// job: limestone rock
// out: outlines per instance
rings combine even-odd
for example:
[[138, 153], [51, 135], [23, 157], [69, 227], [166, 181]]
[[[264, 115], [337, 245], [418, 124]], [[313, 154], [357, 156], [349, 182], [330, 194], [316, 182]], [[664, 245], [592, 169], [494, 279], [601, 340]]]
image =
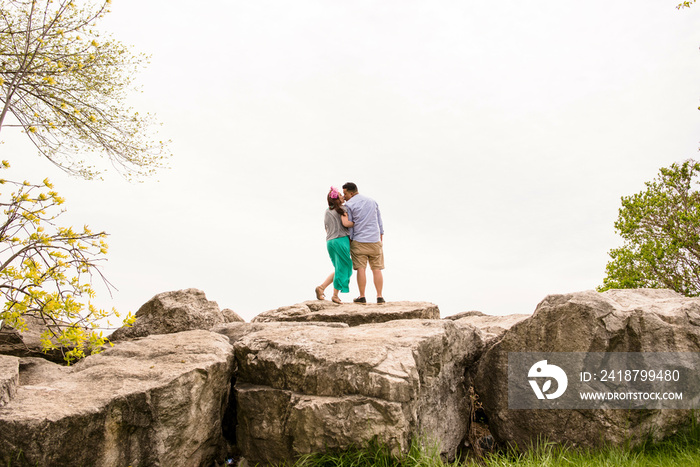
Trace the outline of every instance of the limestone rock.
[[[58, 363], [65, 363], [61, 349], [48, 350], [45, 353], [42, 349], [41, 340], [41, 334], [47, 330], [47, 327], [41, 319], [31, 316], [24, 316], [26, 327], [22, 332], [9, 326], [5, 323], [0, 328], [0, 355], [11, 355], [19, 357], [40, 357]], [[71, 324], [58, 321], [52, 327], [55, 332], [60, 333], [63, 327], [67, 328]], [[55, 344], [58, 342], [54, 339], [52, 339]]]
[[483, 333], [483, 337], [487, 344], [494, 341], [502, 336], [506, 331], [519, 322], [530, 317], [532, 315], [524, 314], [498, 315], [488, 315], [478, 311], [470, 311], [446, 317], [445, 319], [453, 320], [457, 325], [470, 325], [475, 327]]
[[66, 373], [72, 372], [72, 367], [61, 365], [39, 357], [24, 357], [19, 359], [19, 386], [45, 385], [50, 383], [55, 380], [63, 378]]
[[127, 338], [144, 337], [153, 334], [166, 334], [199, 329], [208, 330], [217, 325], [229, 322], [229, 319], [236, 319], [229, 313], [224, 315], [216, 302], [207, 300], [204, 292], [197, 289], [185, 289], [176, 291], [166, 292], [158, 294], [143, 305], [135, 314], [136, 322], [130, 327], [123, 327], [116, 330], [109, 338], [112, 342]]
[[264, 312], [253, 318], [252, 322], [282, 322], [286, 321], [297, 322], [342, 322], [352, 326], [374, 323], [381, 323], [393, 320], [414, 319], [440, 319], [440, 311], [436, 305], [428, 302], [390, 302], [381, 305], [369, 303], [364, 305], [352, 303], [337, 304], [326, 300], [315, 300]]
[[305, 326], [313, 326], [333, 328], [346, 328], [349, 326], [344, 323], [308, 322], [278, 322], [246, 323], [234, 322], [216, 326], [210, 330], [213, 332], [219, 333], [228, 337], [229, 341], [232, 345], [241, 338], [249, 334], [260, 331], [278, 328]]
[[14, 399], [0, 409], [0, 465], [15, 465], [17, 455], [21, 452], [26, 465], [89, 465], [112, 466], [139, 465], [210, 465], [221, 452], [224, 441], [222, 430], [223, 411], [228, 402], [233, 360], [232, 348], [225, 336], [198, 330], [166, 335], [155, 335], [139, 340], [122, 342], [100, 354], [90, 356], [74, 366], [62, 367], [35, 359], [23, 360], [20, 370], [20, 384]]
[[224, 309], [220, 311], [223, 315], [227, 323], [240, 322], [245, 322], [245, 321], [242, 317], [232, 310], [227, 308]]
[[0, 407], [1, 407], [7, 404], [15, 397], [19, 383], [19, 359], [16, 357], [0, 355]]
[[466, 434], [468, 402], [463, 382], [464, 362], [480, 351], [482, 344], [478, 330], [466, 327], [460, 328], [448, 320], [396, 320], [384, 323], [337, 328], [325, 326], [281, 326], [271, 323], [264, 329], [244, 335], [233, 344], [238, 370], [236, 387], [238, 419], [237, 439], [239, 448], [247, 459], [254, 462], [276, 462], [293, 459], [296, 455], [364, 444], [376, 435], [396, 451], [406, 450], [412, 438], [428, 434], [439, 444], [443, 453], [452, 456]]
[[633, 445], [644, 440], [650, 432], [657, 440], [672, 433], [680, 426], [690, 421], [689, 410], [608, 410], [600, 409], [578, 410], [512, 410], [508, 408], [508, 352], [700, 352], [700, 298], [688, 298], [669, 290], [639, 289], [635, 290], [612, 290], [601, 293], [590, 291], [561, 295], [550, 295], [539, 304], [533, 316], [515, 324], [480, 359], [473, 383], [488, 417], [490, 429], [497, 441], [525, 446], [537, 441], [538, 437], [545, 437], [551, 442], [568, 443], [574, 446], [594, 447], [606, 443], [621, 445], [628, 441]]

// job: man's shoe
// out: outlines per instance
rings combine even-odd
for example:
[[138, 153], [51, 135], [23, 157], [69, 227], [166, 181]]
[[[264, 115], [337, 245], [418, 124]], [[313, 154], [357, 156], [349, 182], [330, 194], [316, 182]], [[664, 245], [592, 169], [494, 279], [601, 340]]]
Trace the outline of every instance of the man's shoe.
[[385, 299], [382, 297], [377, 297], [377, 304], [382, 304], [386, 303]]
[[353, 300], [354, 303], [357, 303], [366, 304], [366, 298], [364, 297], [358, 297]]

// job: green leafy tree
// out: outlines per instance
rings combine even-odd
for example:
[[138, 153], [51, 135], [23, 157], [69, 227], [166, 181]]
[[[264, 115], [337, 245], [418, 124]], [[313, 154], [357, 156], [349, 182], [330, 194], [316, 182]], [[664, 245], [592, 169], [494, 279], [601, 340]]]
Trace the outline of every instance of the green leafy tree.
[[610, 251], [611, 260], [606, 267], [607, 274], [599, 291], [615, 288], [669, 288], [688, 296], [700, 296], [700, 194], [697, 189], [700, 163], [692, 159], [681, 163], [675, 163], [667, 168], [661, 168], [656, 180], [646, 183], [646, 190], [631, 196], [623, 197], [618, 219], [615, 223], [616, 232], [624, 239], [624, 246]]
[[[84, 155], [93, 152], [106, 157], [118, 171], [127, 176], [149, 175], [162, 164], [165, 153], [165, 143], [153, 141], [147, 132], [154, 122], [152, 116], [140, 114], [123, 105], [125, 95], [132, 87], [132, 77], [145, 61], [144, 56], [132, 54], [127, 47], [108, 37], [101, 37], [94, 24], [107, 12], [110, 0], [95, 4], [73, 0], [0, 0], [0, 129], [9, 126], [21, 127], [40, 153], [65, 171], [90, 179], [101, 172], [83, 160]], [[12, 124], [5, 121], [10, 115], [14, 117]]]
[[[15, 189], [8, 195], [6, 188], [0, 195], [0, 200], [6, 219], [0, 227], [0, 296], [6, 301], [0, 312], [0, 321], [21, 331], [25, 329], [27, 317], [37, 318], [47, 328], [42, 335], [43, 350], [60, 349], [68, 362], [98, 351], [106, 342], [98, 328], [98, 323], [118, 313], [113, 309], [107, 312], [92, 305], [89, 301], [95, 294], [92, 285], [93, 276], [98, 276], [110, 290], [112, 285], [102, 276], [97, 264], [104, 260], [107, 250], [104, 232], [93, 232], [86, 226], [79, 230], [56, 225], [56, 220], [63, 211], [58, 208], [65, 202], [54, 190], [48, 179], [39, 184], [0, 179], [0, 186]], [[9, 164], [3, 160], [1, 169], [9, 168]], [[129, 323], [134, 320], [130, 313], [125, 320]], [[80, 301], [88, 299], [87, 305]]]

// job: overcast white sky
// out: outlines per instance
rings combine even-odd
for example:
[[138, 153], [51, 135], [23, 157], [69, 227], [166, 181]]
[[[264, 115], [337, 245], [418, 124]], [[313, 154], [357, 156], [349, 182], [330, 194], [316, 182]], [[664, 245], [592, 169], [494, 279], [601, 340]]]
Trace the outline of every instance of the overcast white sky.
[[[492, 314], [531, 313], [546, 295], [591, 289], [602, 283], [608, 250], [620, 244], [613, 229], [621, 197], [641, 190], [663, 165], [697, 156], [700, 139], [700, 6], [677, 12], [674, 0], [548, 1], [276, 0], [234, 1], [114, 0], [112, 12], [102, 24], [114, 37], [151, 56], [151, 64], [137, 79], [144, 93], [132, 95], [131, 106], [155, 113], [163, 123], [159, 135], [172, 141], [171, 169], [137, 185], [113, 176], [95, 183], [69, 177], [36, 156], [29, 141], [5, 129], [0, 155], [11, 162], [17, 178], [51, 179], [67, 201], [64, 222], [109, 232], [110, 255], [102, 270], [120, 291], [97, 301], [101, 305], [134, 312], [156, 293], [190, 287], [202, 289], [209, 299], [249, 320], [260, 312], [314, 298], [313, 289], [333, 270], [325, 248], [323, 214], [328, 187], [354, 180], [362, 193], [378, 200], [385, 223], [385, 296], [388, 301], [411, 300], [436, 302], [444, 316], [473, 309]], [[354, 275], [350, 294], [340, 295], [346, 301], [358, 295]]]

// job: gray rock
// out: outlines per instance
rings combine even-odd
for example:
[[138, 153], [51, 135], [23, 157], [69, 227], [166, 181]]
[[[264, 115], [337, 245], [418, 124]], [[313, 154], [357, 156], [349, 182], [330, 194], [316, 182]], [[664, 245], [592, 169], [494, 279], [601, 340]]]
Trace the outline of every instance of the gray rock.
[[227, 336], [232, 345], [241, 338], [251, 333], [276, 328], [287, 328], [303, 326], [316, 326], [332, 328], [346, 328], [349, 326], [344, 323], [308, 322], [273, 322], [251, 323], [244, 323], [235, 322], [217, 326], [211, 329], [211, 331]]
[[476, 328], [458, 327], [452, 321], [429, 320], [398, 320], [384, 323], [340, 328], [321, 326], [271, 326], [240, 337], [234, 345], [238, 371], [236, 387], [238, 419], [237, 443], [244, 457], [252, 462], [276, 462], [293, 459], [296, 455], [364, 444], [376, 435], [396, 451], [406, 451], [411, 439], [429, 434], [447, 456], [453, 455], [465, 436], [467, 425], [467, 397], [463, 382], [465, 362], [484, 346]]
[[487, 316], [486, 314], [480, 311], [479, 311], [471, 310], [473, 311], [468, 311], [459, 313], [452, 315], [447, 316], [443, 319], [453, 320], [454, 321], [467, 317], [478, 316]]
[[190, 331], [167, 335], [155, 335], [139, 340], [122, 342], [100, 354], [91, 356], [71, 367], [60, 367], [34, 359], [21, 361], [19, 378], [21, 383], [13, 400], [0, 409], [0, 465], [16, 465], [15, 457], [21, 452], [26, 465], [89, 465], [112, 466], [139, 465], [210, 465], [221, 452], [225, 443], [222, 432], [223, 412], [228, 401], [233, 361], [232, 349], [226, 337], [206, 331]]
[[467, 325], [474, 326], [482, 332], [483, 338], [487, 344], [487, 346], [502, 336], [506, 331], [519, 322], [530, 317], [532, 315], [524, 314], [500, 315], [488, 315], [478, 311], [471, 311], [446, 317], [445, 319], [453, 320], [458, 326]]
[[72, 368], [52, 362], [42, 358], [36, 357], [24, 357], [19, 359], [19, 384], [22, 386], [29, 386], [47, 384], [57, 379], [63, 378], [65, 374], [71, 372]]
[[331, 301], [321, 300], [315, 300], [264, 312], [253, 318], [252, 322], [258, 323], [263, 322], [342, 322], [352, 326], [375, 323], [381, 323], [394, 320], [413, 319], [440, 319], [440, 311], [436, 305], [428, 302], [390, 302], [381, 305], [369, 303], [364, 305], [352, 303], [335, 304]]
[[622, 445], [628, 442], [633, 445], [645, 440], [647, 435], [652, 434], [654, 439], [659, 439], [676, 431], [679, 426], [689, 423], [691, 415], [687, 410], [608, 410], [600, 409], [578, 410], [508, 410], [508, 352], [700, 352], [700, 298], [686, 298], [670, 290], [638, 289], [634, 290], [612, 290], [602, 293], [590, 291], [561, 295], [550, 295], [539, 304], [533, 316], [515, 324], [480, 358], [473, 384], [480, 398], [489, 421], [489, 428], [498, 442], [526, 446], [543, 437], [552, 442], [595, 448], [604, 444]]
[[0, 407], [6, 405], [15, 397], [19, 383], [19, 359], [16, 357], [0, 355]]
[[187, 289], [157, 294], [140, 308], [135, 315], [135, 323], [130, 327], [126, 326], [118, 329], [109, 336], [109, 340], [114, 341], [129, 338], [143, 337], [154, 334], [166, 334], [198, 329], [207, 330], [235, 318], [229, 309], [226, 315], [220, 310], [216, 302], [207, 300], [204, 292], [197, 289]]
[[[18, 357], [40, 357], [58, 363], [65, 363], [63, 351], [59, 348], [46, 351], [42, 350], [41, 335], [49, 328], [42, 319], [27, 315], [23, 317], [26, 325], [26, 329], [20, 331], [10, 326], [6, 323], [0, 327], [0, 355], [10, 355]], [[68, 323], [59, 321], [55, 321], [50, 327], [54, 332], [59, 333], [64, 329], [72, 326]], [[51, 338], [53, 344], [58, 344], [57, 339]]]
[[[248, 324], [206, 299], [202, 292], [192, 289], [158, 295], [138, 311], [136, 331], [101, 354], [91, 356], [69, 368], [38, 358], [0, 357], [0, 465], [17, 463], [14, 456], [21, 452], [27, 465], [211, 465], [235, 438], [241, 453], [252, 463], [289, 461], [301, 454], [361, 445], [376, 436], [397, 452], [406, 451], [411, 441], [428, 436], [448, 459], [453, 456], [470, 429], [468, 388], [472, 384], [480, 395], [495, 440], [526, 445], [543, 436], [551, 441], [581, 446], [637, 442], [650, 433], [660, 439], [690, 420], [688, 410], [508, 410], [507, 352], [700, 352], [700, 299], [690, 299], [665, 290], [592, 291], [545, 297], [533, 315], [489, 316], [474, 311], [440, 320], [438, 306], [423, 302], [397, 302], [384, 305], [333, 304], [329, 301], [313, 301], [266, 312]], [[180, 332], [175, 330], [192, 327], [211, 329]]]
[[226, 322], [229, 323], [241, 322], [245, 322], [245, 320], [239, 315], [232, 310], [227, 308], [221, 310]]

